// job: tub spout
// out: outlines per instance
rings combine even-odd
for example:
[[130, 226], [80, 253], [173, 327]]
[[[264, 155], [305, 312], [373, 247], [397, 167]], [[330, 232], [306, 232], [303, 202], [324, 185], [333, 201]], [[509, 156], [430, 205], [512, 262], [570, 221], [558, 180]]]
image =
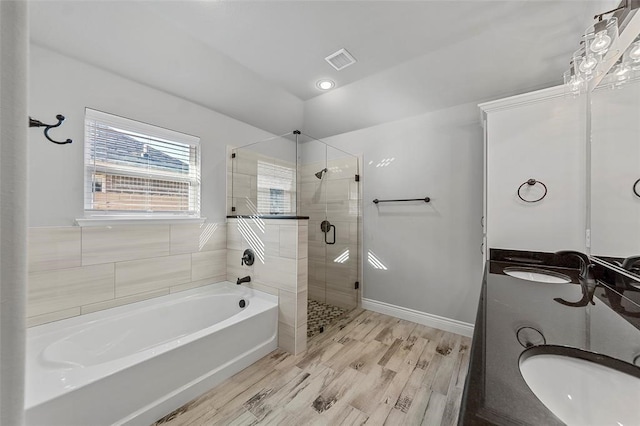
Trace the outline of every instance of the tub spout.
[[251, 282], [251, 278], [250, 276], [246, 276], [242, 278], [238, 278], [236, 284], [239, 285], [243, 283], [246, 283]]

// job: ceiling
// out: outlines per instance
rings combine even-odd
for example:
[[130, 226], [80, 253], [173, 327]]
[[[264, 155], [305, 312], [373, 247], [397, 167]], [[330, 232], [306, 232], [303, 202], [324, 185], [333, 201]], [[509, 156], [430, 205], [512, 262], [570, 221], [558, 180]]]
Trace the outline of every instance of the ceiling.
[[[464, 103], [482, 101], [561, 83], [563, 72], [584, 28], [592, 22], [592, 16], [618, 3], [610, 0], [506, 1], [494, 0], [452, 1], [96, 1], [47, 1], [30, 1], [31, 37], [34, 43], [84, 61], [231, 116], [274, 133], [282, 133], [302, 125], [315, 136], [322, 137]], [[344, 47], [359, 61], [342, 71], [335, 71], [323, 58]], [[323, 94], [314, 85], [320, 77], [335, 80], [337, 88]]]

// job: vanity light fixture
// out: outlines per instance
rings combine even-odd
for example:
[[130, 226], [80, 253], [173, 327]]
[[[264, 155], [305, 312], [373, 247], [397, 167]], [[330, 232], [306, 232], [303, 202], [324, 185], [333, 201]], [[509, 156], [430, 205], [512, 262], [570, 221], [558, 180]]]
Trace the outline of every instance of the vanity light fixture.
[[317, 80], [316, 86], [321, 90], [329, 90], [335, 87], [335, 83], [331, 80], [327, 79], [323, 79], [318, 81]]
[[640, 70], [640, 35], [630, 46], [625, 54], [627, 57], [627, 61], [631, 66], [633, 70]]
[[[583, 35], [580, 44], [580, 48], [573, 54], [569, 70], [564, 73], [564, 80], [566, 92], [576, 96], [584, 91], [588, 85], [586, 83], [594, 77], [594, 71], [618, 37], [618, 28], [619, 24], [618, 17], [614, 16], [604, 19], [605, 15], [624, 13], [639, 7], [640, 2], [633, 0], [623, 0], [617, 8], [594, 16], [596, 23], [588, 28]], [[629, 70], [637, 68], [633, 65], [637, 63], [637, 67], [640, 71], [640, 42], [633, 43], [623, 57], [625, 58], [619, 65], [610, 70], [608, 77], [613, 80], [613, 84], [617, 86], [631, 78]], [[636, 63], [633, 58], [635, 54], [637, 61]]]
[[608, 19], [602, 19], [602, 13], [599, 17], [599, 21], [594, 25], [593, 30], [594, 35], [589, 45], [589, 50], [594, 53], [603, 56], [605, 55], [612, 43], [618, 36], [618, 22], [616, 17], [612, 17]]

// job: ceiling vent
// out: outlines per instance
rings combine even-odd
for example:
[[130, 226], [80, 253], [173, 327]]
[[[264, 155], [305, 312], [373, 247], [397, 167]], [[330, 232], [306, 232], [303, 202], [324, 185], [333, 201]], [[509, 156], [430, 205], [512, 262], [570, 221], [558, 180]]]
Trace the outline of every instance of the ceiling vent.
[[355, 63], [356, 59], [345, 49], [343, 48], [332, 54], [326, 57], [325, 60], [334, 68], [339, 71]]

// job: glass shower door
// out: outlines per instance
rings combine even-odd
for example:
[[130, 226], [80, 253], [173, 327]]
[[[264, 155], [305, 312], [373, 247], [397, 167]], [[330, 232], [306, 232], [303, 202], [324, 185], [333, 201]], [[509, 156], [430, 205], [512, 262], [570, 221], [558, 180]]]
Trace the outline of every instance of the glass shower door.
[[305, 139], [299, 140], [298, 151], [299, 213], [309, 217], [309, 241], [308, 264], [309, 280], [308, 335], [313, 336], [344, 313], [358, 306], [359, 266], [358, 251], [359, 235], [359, 182], [355, 181], [358, 173], [358, 162], [356, 157], [329, 146], [321, 141], [303, 135]]
[[355, 180], [358, 174], [358, 165], [356, 157], [332, 147], [327, 147], [327, 172], [325, 178], [326, 192], [326, 202], [325, 219], [330, 225], [329, 232], [325, 233], [327, 241], [325, 245], [325, 299], [327, 304], [349, 310], [355, 308], [358, 303], [359, 269], [358, 253], [359, 182]]

